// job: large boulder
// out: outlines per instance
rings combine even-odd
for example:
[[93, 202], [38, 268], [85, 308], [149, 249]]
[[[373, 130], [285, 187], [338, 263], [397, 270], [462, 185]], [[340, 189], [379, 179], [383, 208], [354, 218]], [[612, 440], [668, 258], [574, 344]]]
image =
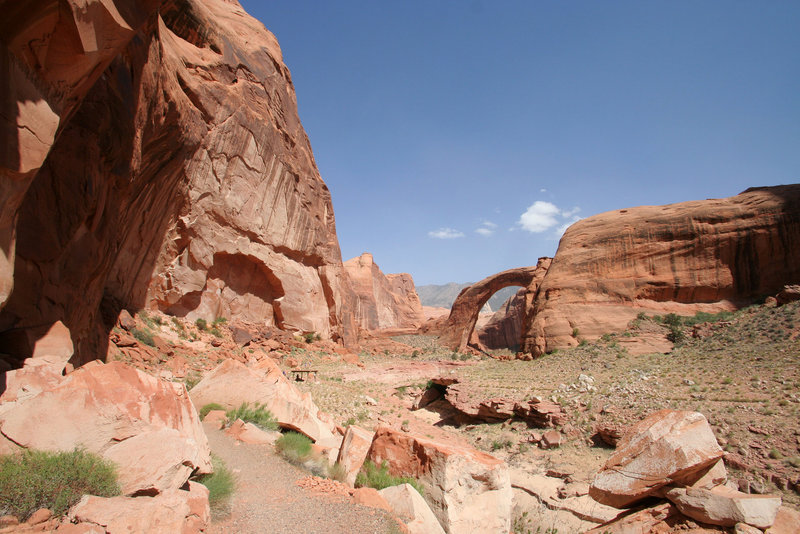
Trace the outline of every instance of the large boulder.
[[402, 520], [409, 534], [444, 534], [444, 531], [425, 500], [414, 487], [408, 484], [388, 487], [379, 492], [390, 506], [394, 514]]
[[352, 425], [347, 427], [338, 455], [337, 462], [344, 468], [346, 475], [345, 482], [353, 487], [356, 478], [366, 458], [374, 436], [373, 432]]
[[281, 427], [294, 430], [307, 436], [321, 445], [338, 447], [338, 440], [334, 435], [334, 427], [332, 423], [320, 417], [321, 413], [313, 401], [310, 394], [301, 392], [289, 381], [277, 365], [268, 358], [261, 361], [262, 368], [252, 368], [235, 360], [226, 360], [203, 378], [190, 392], [191, 399], [198, 408], [211, 403], [217, 403], [229, 409], [239, 407], [242, 403], [261, 404], [271, 411]]
[[655, 493], [661, 488], [669, 484], [679, 484], [690, 485], [705, 474], [705, 469], [713, 465], [723, 454], [705, 417], [697, 412], [662, 410], [652, 414], [632, 427], [619, 442], [616, 450], [593, 480], [589, 494], [598, 502], [619, 508], [627, 507]]
[[708, 524], [730, 527], [742, 522], [762, 529], [770, 527], [774, 523], [776, 515], [781, 504], [781, 498], [777, 496], [747, 494], [722, 486], [718, 486], [709, 490], [698, 488], [673, 488], [666, 492], [666, 497], [675, 504], [683, 514], [696, 520]]
[[478, 532], [509, 532], [512, 496], [508, 467], [504, 462], [488, 454], [472, 448], [447, 444], [405, 433], [386, 427], [379, 427], [368, 453], [368, 459], [380, 466], [384, 461], [393, 475], [413, 476], [423, 484], [428, 502], [444, 530], [451, 534]]
[[562, 237], [551, 265], [523, 320], [523, 352], [539, 355], [561, 347], [578, 345], [580, 338], [591, 340], [610, 332], [625, 330], [638, 313], [662, 314], [672, 312], [689, 316], [698, 311], [712, 312], [731, 309], [733, 305], [755, 301], [765, 295], [777, 294], [786, 284], [800, 281], [800, 184], [752, 188], [734, 197], [685, 202], [661, 206], [644, 206], [607, 212], [583, 219], [570, 226]]
[[199, 483], [188, 482], [188, 490], [174, 489], [152, 497], [120, 497], [106, 498], [88, 495], [69, 510], [69, 518], [76, 523], [101, 526], [110, 534], [121, 532], [136, 534], [162, 533], [197, 534], [205, 532], [210, 520], [209, 493], [207, 488]]
[[71, 450], [77, 447], [103, 455], [119, 465], [120, 482], [126, 493], [161, 491], [182, 486], [192, 472], [211, 473], [209, 445], [196, 412], [183, 385], [160, 380], [120, 362], [105, 363], [95, 362], [86, 365], [32, 395], [10, 401], [0, 396], [0, 450], [12, 451], [21, 447], [42, 450]]

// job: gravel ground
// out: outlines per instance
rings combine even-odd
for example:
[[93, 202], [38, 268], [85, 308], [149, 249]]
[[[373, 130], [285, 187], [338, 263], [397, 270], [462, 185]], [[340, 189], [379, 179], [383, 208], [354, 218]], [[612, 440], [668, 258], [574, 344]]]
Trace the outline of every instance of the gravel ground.
[[237, 476], [237, 487], [232, 498], [230, 515], [213, 522], [208, 530], [209, 534], [259, 534], [264, 533], [283, 534], [355, 534], [392, 533], [397, 532], [396, 524], [384, 512], [345, 501], [332, 495], [316, 495], [301, 488], [294, 482], [309, 475], [274, 454], [271, 447], [246, 444], [240, 444], [211, 425], [204, 425], [212, 449]]

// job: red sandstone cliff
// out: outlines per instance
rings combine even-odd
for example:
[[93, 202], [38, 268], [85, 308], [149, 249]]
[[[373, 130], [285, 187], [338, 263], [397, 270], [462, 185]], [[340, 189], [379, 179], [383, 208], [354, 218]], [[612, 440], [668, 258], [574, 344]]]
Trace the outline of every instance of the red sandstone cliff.
[[692, 314], [700, 310], [710, 311], [733, 308], [778, 291], [786, 284], [800, 282], [800, 185], [749, 189], [735, 197], [681, 203], [663, 206], [646, 206], [609, 212], [584, 219], [571, 226], [561, 239], [556, 255], [540, 287], [523, 326], [523, 350], [538, 355], [558, 347], [575, 345], [579, 342], [573, 332], [588, 340], [623, 328], [640, 312]]
[[14, 31], [2, 30], [4, 69], [15, 76], [4, 79], [3, 107], [17, 113], [3, 116], [3, 138], [15, 141], [3, 147], [0, 226], [5, 265], [0, 265], [1, 330], [27, 328], [62, 320], [74, 335], [77, 363], [103, 356], [106, 330], [118, 309], [148, 306], [191, 318], [221, 316], [263, 322], [286, 329], [318, 332], [325, 337], [353, 341], [357, 332], [352, 316], [355, 301], [343, 271], [329, 191], [319, 176], [308, 139], [298, 119], [294, 89], [275, 37], [231, 0], [167, 0], [159, 3], [93, 2], [0, 2], [0, 7], [16, 11]]
[[365, 253], [360, 256], [344, 262], [344, 267], [352, 287], [357, 297], [357, 305], [354, 313], [359, 326], [366, 330], [418, 328], [424, 322], [424, 313], [411, 276], [405, 273], [384, 275], [370, 253]]

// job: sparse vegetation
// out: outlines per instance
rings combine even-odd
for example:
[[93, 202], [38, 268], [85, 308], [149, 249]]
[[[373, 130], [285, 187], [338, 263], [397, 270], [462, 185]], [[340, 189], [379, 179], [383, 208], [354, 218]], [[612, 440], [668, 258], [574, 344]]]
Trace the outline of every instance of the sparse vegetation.
[[278, 453], [291, 463], [298, 464], [302, 463], [311, 456], [312, 448], [312, 441], [306, 436], [297, 432], [289, 431], [284, 434], [276, 441], [275, 446]]
[[155, 347], [154, 334], [150, 331], [145, 329], [133, 328], [131, 331], [132, 336], [138, 341], [148, 346]]
[[356, 478], [355, 487], [371, 487], [379, 490], [387, 487], [399, 485], [407, 483], [414, 487], [421, 495], [424, 495], [424, 490], [419, 481], [412, 477], [397, 477], [389, 474], [387, 463], [384, 461], [382, 465], [378, 466], [369, 460], [366, 460]]
[[61, 516], [85, 494], [89, 494], [107, 497], [119, 495], [120, 490], [115, 469], [112, 463], [94, 454], [81, 450], [75, 450], [71, 452], [52, 452], [25, 450], [18, 454], [0, 456], [0, 515], [12, 514], [22, 521], [26, 521], [32, 513], [41, 508], [48, 508], [57, 516]]
[[245, 402], [241, 404], [238, 408], [226, 411], [226, 415], [229, 421], [233, 421], [240, 419], [245, 422], [249, 422], [265, 430], [278, 430], [278, 426], [277, 421], [273, 415], [264, 405], [257, 403], [251, 405]]
[[220, 515], [229, 505], [230, 498], [235, 490], [235, 478], [233, 473], [218, 456], [212, 453], [211, 460], [212, 458], [213, 473], [199, 476], [196, 480], [205, 486], [209, 491], [209, 503], [211, 507], [212, 514], [216, 516]]
[[207, 329], [207, 322], [204, 318], [199, 318], [195, 321], [195, 325], [199, 330], [203, 331]]

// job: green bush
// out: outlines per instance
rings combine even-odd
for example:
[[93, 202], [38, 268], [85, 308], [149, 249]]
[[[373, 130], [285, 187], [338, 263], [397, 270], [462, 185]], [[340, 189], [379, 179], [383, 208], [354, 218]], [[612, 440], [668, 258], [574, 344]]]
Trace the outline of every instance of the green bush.
[[65, 514], [68, 509], [79, 501], [85, 493], [105, 497], [111, 497], [121, 494], [114, 465], [110, 462], [94, 454], [78, 449], [71, 452], [53, 452], [26, 450], [18, 454], [0, 456], [0, 515], [11, 514], [24, 522], [34, 512], [41, 508], [49, 508], [57, 517]]
[[227, 322], [227, 318], [223, 317], [217, 317], [212, 323], [213, 326], [218, 326], [223, 325]]
[[220, 404], [216, 403], [210, 403], [205, 405], [200, 409], [199, 414], [200, 419], [203, 420], [210, 411], [215, 410], [225, 410], [225, 407]]
[[249, 403], [243, 402], [238, 408], [226, 411], [226, 415], [229, 421], [234, 421], [241, 418], [244, 422], [249, 422], [265, 430], [278, 430], [278, 426], [277, 421], [271, 412], [262, 404], [256, 403], [251, 407]]
[[311, 457], [312, 443], [311, 439], [304, 435], [293, 431], [289, 431], [282, 435], [275, 443], [276, 449], [285, 459], [292, 463], [298, 464], [303, 462]]
[[212, 453], [212, 459], [213, 473], [199, 476], [196, 480], [205, 486], [209, 491], [209, 502], [213, 514], [217, 515], [221, 512], [228, 506], [230, 498], [234, 491], [236, 485], [233, 473], [218, 456]]
[[212, 327], [209, 332], [216, 337], [220, 338], [224, 337], [223, 336], [221, 332], [217, 327]]
[[418, 480], [412, 477], [396, 477], [389, 474], [386, 461], [384, 461], [380, 467], [369, 460], [366, 460], [356, 478], [355, 487], [371, 487], [380, 490], [387, 487], [399, 485], [407, 483], [412, 486], [422, 495], [424, 491]]
[[309, 344], [313, 342], [317, 336], [314, 332], [310, 332], [303, 334], [303, 336], [302, 336], [307, 344]]
[[345, 483], [347, 475], [346, 468], [337, 462], [333, 464], [328, 466], [327, 474], [327, 478], [335, 480], [340, 482]]
[[207, 326], [207, 324], [206, 320], [202, 318], [198, 318], [195, 322], [196, 327], [200, 330], [206, 330]]
[[153, 337], [153, 333], [147, 330], [143, 330], [135, 328], [130, 332], [136, 340], [148, 346], [155, 347], [155, 343]]

